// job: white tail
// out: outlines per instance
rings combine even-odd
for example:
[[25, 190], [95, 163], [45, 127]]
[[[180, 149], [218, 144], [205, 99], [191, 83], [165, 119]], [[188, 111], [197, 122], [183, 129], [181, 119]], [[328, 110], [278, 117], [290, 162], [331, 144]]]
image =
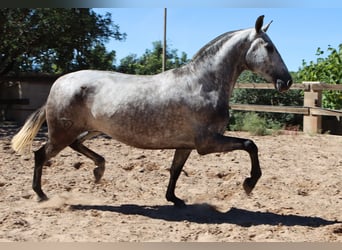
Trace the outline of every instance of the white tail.
[[39, 109], [32, 114], [31, 115], [27, 120], [24, 125], [20, 130], [13, 138], [11, 142], [12, 144], [12, 148], [17, 152], [21, 153], [27, 146], [31, 147], [32, 142], [35, 137], [37, 134], [44, 121], [46, 120], [45, 105]]

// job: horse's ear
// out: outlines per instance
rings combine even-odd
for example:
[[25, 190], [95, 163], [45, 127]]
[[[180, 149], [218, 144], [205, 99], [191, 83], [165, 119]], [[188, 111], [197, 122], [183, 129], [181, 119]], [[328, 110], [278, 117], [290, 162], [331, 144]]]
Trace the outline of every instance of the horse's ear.
[[261, 29], [263, 30], [261, 31], [267, 32], [267, 31], [269, 27], [273, 21], [273, 20]]
[[262, 15], [258, 17], [255, 24], [255, 29], [257, 33], [260, 33], [261, 29], [263, 25], [263, 23], [264, 15]]

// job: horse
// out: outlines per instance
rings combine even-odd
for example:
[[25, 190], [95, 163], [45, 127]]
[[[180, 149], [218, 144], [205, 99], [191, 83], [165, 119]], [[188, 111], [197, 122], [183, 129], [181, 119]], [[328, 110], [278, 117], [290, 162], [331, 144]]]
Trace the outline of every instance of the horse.
[[228, 32], [219, 36], [200, 49], [186, 65], [154, 75], [145, 76], [124, 74], [110, 71], [82, 70], [66, 74], [58, 78], [54, 83], [45, 104], [31, 115], [17, 134], [12, 138], [12, 148], [19, 153], [30, 145], [45, 120], [48, 128], [48, 141], [34, 152], [34, 169], [32, 187], [41, 202], [48, 199], [41, 187], [42, 169], [46, 162], [68, 146], [92, 160], [95, 165], [93, 172], [97, 184], [105, 172], [105, 159], [94, 151], [83, 145], [84, 141], [102, 133], [116, 140], [131, 146], [144, 149], [171, 149], [175, 150], [170, 170], [170, 177], [166, 193], [166, 200], [179, 207], [185, 206], [185, 202], [175, 195], [176, 184], [183, 167], [191, 152], [195, 150], [201, 155], [219, 152], [229, 152], [235, 150], [243, 150], [249, 153], [251, 164], [250, 177], [244, 178], [243, 187], [246, 193], [250, 194], [261, 175], [257, 145], [251, 140], [223, 135], [227, 127], [229, 118], [228, 106], [230, 97], [238, 77], [245, 69], [258, 73], [268, 81], [274, 83], [275, 88], [280, 92], [288, 90], [292, 83], [292, 79], [279, 53], [266, 32], [272, 22], [263, 26], [264, 15], [257, 17], [254, 27]]

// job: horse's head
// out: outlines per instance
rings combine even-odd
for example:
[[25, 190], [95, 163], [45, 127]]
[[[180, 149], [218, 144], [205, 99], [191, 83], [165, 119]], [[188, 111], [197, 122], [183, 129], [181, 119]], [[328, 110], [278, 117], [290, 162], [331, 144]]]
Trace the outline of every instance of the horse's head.
[[259, 74], [263, 76], [266, 80], [274, 83], [276, 89], [281, 92], [285, 91], [290, 88], [292, 83], [292, 79], [290, 74], [279, 53], [269, 37], [267, 36], [266, 32], [268, 28], [271, 23], [263, 27], [263, 22], [264, 16], [260, 16], [256, 21], [255, 28], [250, 36], [251, 44], [246, 54], [246, 64], [248, 69]]

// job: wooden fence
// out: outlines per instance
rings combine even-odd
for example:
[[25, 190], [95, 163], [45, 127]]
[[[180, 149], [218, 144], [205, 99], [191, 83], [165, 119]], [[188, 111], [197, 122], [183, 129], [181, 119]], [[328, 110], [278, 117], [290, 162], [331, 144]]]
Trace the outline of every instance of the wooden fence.
[[[246, 111], [273, 112], [284, 113], [303, 114], [303, 131], [307, 133], [320, 133], [322, 129], [322, 116], [342, 116], [342, 110], [334, 110], [326, 109], [322, 108], [322, 90], [329, 90], [342, 91], [342, 84], [336, 85], [328, 84], [317, 82], [305, 82], [303, 83], [298, 83], [292, 85], [289, 91], [297, 89], [304, 91], [304, 105], [300, 107], [294, 106], [280, 106], [262, 105], [240, 104], [230, 104], [230, 108], [233, 110]], [[274, 85], [269, 83], [237, 83], [235, 88], [254, 89], [274, 89]]]

